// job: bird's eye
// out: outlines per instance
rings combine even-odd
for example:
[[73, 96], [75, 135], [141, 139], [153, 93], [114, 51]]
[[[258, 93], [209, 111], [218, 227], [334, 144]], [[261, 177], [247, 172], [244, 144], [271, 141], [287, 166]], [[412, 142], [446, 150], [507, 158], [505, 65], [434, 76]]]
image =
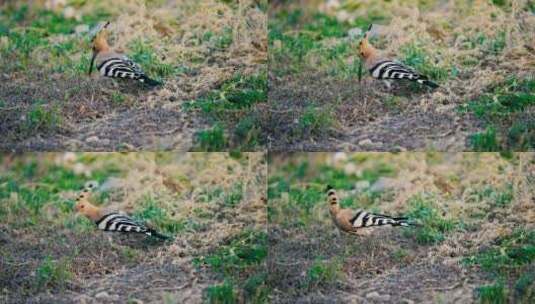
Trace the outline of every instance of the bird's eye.
[[82, 196], [81, 194], [79, 198], [84, 198], [84, 197], [83, 193]]
[[80, 199], [78, 198], [76, 198], [77, 203]]

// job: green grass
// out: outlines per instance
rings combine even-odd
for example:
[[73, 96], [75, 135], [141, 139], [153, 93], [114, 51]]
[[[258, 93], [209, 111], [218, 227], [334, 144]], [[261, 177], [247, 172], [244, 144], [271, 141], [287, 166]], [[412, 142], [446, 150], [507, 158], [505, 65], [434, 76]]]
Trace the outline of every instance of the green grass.
[[457, 70], [453, 67], [444, 67], [437, 65], [428, 50], [420, 43], [414, 42], [402, 46], [400, 50], [402, 61], [422, 74], [427, 76], [430, 79], [437, 82], [443, 81], [452, 76], [456, 76]]
[[45, 105], [46, 104], [36, 103], [31, 108], [26, 114], [26, 119], [23, 128], [25, 133], [34, 133], [40, 131], [44, 132], [54, 130], [60, 125], [61, 121], [61, 116], [59, 108], [55, 107], [50, 108]]
[[37, 288], [40, 289], [55, 287], [62, 289], [68, 281], [72, 276], [72, 274], [69, 270], [70, 265], [67, 260], [53, 261], [51, 257], [46, 257], [40, 265], [36, 270], [36, 280]]
[[507, 303], [507, 290], [504, 285], [500, 282], [494, 284], [482, 286], [477, 288], [477, 294], [480, 300], [480, 303], [485, 304], [503, 304]]
[[530, 150], [535, 148], [535, 121], [531, 116], [530, 112], [535, 105], [535, 79], [531, 78], [521, 79], [515, 77], [511, 77], [505, 81], [497, 84], [489, 92], [482, 95], [478, 98], [461, 105], [458, 110], [462, 113], [468, 113], [483, 121], [486, 127], [484, 132], [473, 134], [469, 139], [472, 146], [476, 151]]
[[154, 42], [145, 41], [139, 39], [132, 41], [129, 45], [130, 52], [129, 54], [131, 59], [142, 67], [143, 71], [150, 77], [160, 81], [164, 78], [168, 77], [174, 74], [178, 71], [176, 67], [163, 61], [152, 46]]
[[160, 207], [161, 206], [156, 199], [152, 197], [146, 196], [140, 203], [140, 208], [134, 212], [134, 217], [143, 222], [148, 222], [153, 225], [163, 233], [166, 234], [176, 235], [176, 234], [185, 230], [186, 228], [186, 223], [180, 220], [176, 220], [172, 218], [168, 211]]
[[[22, 5], [16, 6], [12, 5], [5, 8], [5, 14], [0, 15], [0, 34], [8, 38], [8, 44], [0, 49], [0, 60], [5, 68], [16, 70], [26, 70], [31, 65], [39, 65], [55, 72], [62, 72], [77, 73], [88, 68], [80, 69], [80, 64], [70, 57], [75, 53], [88, 51], [81, 48], [81, 38], [73, 36], [66, 36], [66, 41], [50, 43], [49, 38], [53, 36], [73, 34], [76, 26], [82, 24], [86, 24], [91, 27], [101, 20], [111, 16], [108, 12], [101, 10], [92, 14], [84, 14], [81, 20], [69, 19], [58, 13], [42, 9], [30, 9], [28, 5]], [[48, 54], [47, 59], [43, 61], [36, 60], [33, 56], [34, 51]]]
[[119, 92], [113, 92], [111, 96], [111, 98], [112, 102], [117, 103], [123, 103], [126, 99], [125, 95]]
[[479, 189], [474, 190], [473, 194], [474, 196], [474, 201], [477, 203], [481, 203], [482, 201], [486, 201], [490, 203], [490, 207], [497, 207], [501, 208], [510, 205], [514, 198], [514, 193], [512, 184], [509, 183], [501, 187], [496, 187], [489, 185], [487, 185]]
[[334, 125], [334, 120], [332, 111], [327, 110], [329, 109], [308, 106], [299, 118], [298, 121], [298, 125], [294, 132], [295, 132], [294, 136], [296, 136], [300, 138], [314, 136], [319, 136], [323, 135], [328, 132], [330, 128]]
[[336, 282], [340, 278], [342, 271], [342, 263], [340, 259], [326, 260], [316, 259], [313, 263], [308, 269], [306, 273], [305, 287], [310, 290], [318, 287], [319, 286], [330, 285]]
[[[357, 75], [359, 59], [348, 65], [346, 61], [347, 57], [356, 54], [354, 42], [347, 40], [347, 33], [351, 28], [358, 27], [365, 29], [370, 23], [382, 21], [386, 18], [379, 12], [372, 12], [351, 22], [343, 22], [332, 16], [317, 12], [312, 14], [297, 9], [292, 11], [284, 10], [279, 11], [269, 20], [268, 31], [268, 39], [270, 50], [271, 69], [276, 75], [281, 76], [300, 72], [306, 69], [314, 68], [327, 71], [330, 75], [344, 79], [353, 78]], [[309, 63], [313, 61], [313, 66]]]
[[185, 107], [189, 110], [199, 110], [214, 126], [197, 134], [196, 146], [193, 150], [200, 151], [219, 151], [231, 148], [238, 148], [241, 150], [254, 150], [264, 143], [261, 139], [261, 133], [257, 118], [251, 111], [256, 104], [267, 102], [267, 76], [264, 72], [259, 74], [246, 76], [245, 75], [237, 74], [225, 82], [218, 88], [208, 93], [204, 96], [194, 101], [187, 103]]
[[[207, 255], [201, 256], [194, 259], [194, 265], [197, 267], [207, 266], [217, 273], [224, 279], [225, 283], [221, 285], [209, 287], [206, 291], [208, 301], [211, 303], [235, 303], [235, 292], [238, 288], [244, 291], [244, 300], [248, 303], [263, 303], [267, 301], [267, 290], [265, 268], [265, 260], [267, 256], [268, 249], [267, 244], [267, 235], [264, 231], [250, 230], [246, 230], [235, 237], [226, 244], [221, 245], [213, 252]], [[224, 302], [232, 300], [234, 302]]]
[[[0, 201], [8, 202], [0, 204], [0, 217], [16, 228], [37, 227], [43, 223], [49, 223], [74, 230], [78, 232], [85, 232], [94, 228], [93, 224], [82, 218], [76, 218], [71, 217], [74, 205], [74, 200], [64, 198], [59, 194], [65, 191], [78, 191], [87, 182], [88, 177], [76, 174], [71, 168], [57, 165], [52, 162], [39, 162], [30, 158], [26, 161], [18, 161], [14, 163], [12, 169], [0, 176]], [[109, 176], [117, 174], [116, 169], [112, 166], [102, 169], [94, 170], [91, 177], [100, 182]], [[46, 213], [41, 211], [46, 205], [59, 211], [58, 217], [49, 218]], [[80, 160], [87, 165], [92, 159]]]
[[[485, 303], [505, 303], [506, 299], [506, 295], [510, 293], [508, 286], [504, 286], [501, 282], [507, 279], [513, 279], [517, 281], [514, 287], [514, 300], [521, 303], [530, 303], [535, 297], [530, 286], [533, 285], [534, 279], [530, 265], [535, 261], [535, 230], [516, 229], [512, 234], [500, 237], [494, 241], [490, 247], [465, 258], [462, 263], [467, 267], [477, 267], [489, 274], [490, 278], [495, 280], [494, 284], [478, 289], [481, 300]], [[504, 302], [484, 302], [484, 300], [499, 299], [503, 299]]]
[[408, 200], [409, 209], [404, 215], [415, 221], [423, 226], [413, 229], [409, 229], [405, 230], [404, 235], [415, 238], [418, 243], [426, 245], [435, 244], [442, 242], [447, 234], [457, 228], [458, 224], [455, 220], [443, 216], [442, 212], [434, 202], [434, 198], [422, 194], [413, 197]]
[[236, 293], [232, 284], [227, 282], [219, 285], [215, 285], [211, 286], [206, 289], [206, 296], [209, 304], [232, 304], [237, 303], [237, 298]]
[[243, 186], [241, 183], [237, 183], [232, 186], [232, 187], [229, 192], [225, 194], [224, 199], [224, 205], [230, 207], [235, 207], [240, 203], [243, 198]]
[[220, 124], [217, 124], [211, 128], [203, 130], [197, 133], [197, 142], [196, 147], [192, 150], [197, 151], [203, 151], [208, 152], [221, 151], [225, 149], [228, 145], [228, 140], [223, 128]]

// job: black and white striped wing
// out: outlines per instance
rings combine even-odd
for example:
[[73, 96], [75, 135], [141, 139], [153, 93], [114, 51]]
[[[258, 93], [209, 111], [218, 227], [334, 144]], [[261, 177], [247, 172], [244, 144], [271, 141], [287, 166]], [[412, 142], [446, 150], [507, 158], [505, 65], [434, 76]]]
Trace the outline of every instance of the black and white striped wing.
[[127, 57], [123, 55], [124, 56], [119, 56], [110, 58], [103, 61], [98, 67], [99, 72], [103, 76], [109, 77], [124, 78], [128, 78], [136, 80], [145, 77], [144, 73], [139, 66]]
[[362, 228], [374, 226], [390, 225], [397, 226], [407, 226], [411, 225], [407, 222], [407, 218], [394, 218], [389, 216], [377, 214], [373, 214], [362, 210], [358, 210], [354, 216], [350, 221], [353, 227], [358, 228]]
[[426, 79], [411, 68], [406, 66], [401, 63], [394, 61], [386, 60], [378, 63], [369, 70], [372, 76], [377, 79], [387, 80], [390, 79], [407, 79], [412, 80], [421, 79]]
[[125, 232], [146, 233], [150, 230], [143, 225], [138, 223], [129, 217], [125, 215], [118, 213], [111, 213], [104, 216], [96, 223], [99, 229], [104, 231], [117, 232]]

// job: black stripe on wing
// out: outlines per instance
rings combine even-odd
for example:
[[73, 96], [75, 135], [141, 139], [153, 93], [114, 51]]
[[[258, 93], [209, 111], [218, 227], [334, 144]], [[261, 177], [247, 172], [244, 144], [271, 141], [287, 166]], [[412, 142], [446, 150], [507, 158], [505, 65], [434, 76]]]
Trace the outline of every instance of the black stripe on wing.
[[[148, 228], [129, 217], [118, 213], [110, 213], [101, 218], [96, 224], [101, 230], [108, 231], [140, 232], [141, 233], [148, 231]], [[132, 227], [129, 229], [126, 227]]]
[[106, 60], [101, 63], [98, 67], [100, 73], [108, 77], [115, 77], [124, 78], [139, 79], [145, 76], [145, 75], [139, 66], [132, 61], [125, 57], [115, 57]]
[[375, 65], [369, 70], [373, 77], [379, 79], [408, 79], [413, 80], [425, 78], [423, 77], [411, 68], [401, 63], [394, 61], [386, 60], [379, 62]]

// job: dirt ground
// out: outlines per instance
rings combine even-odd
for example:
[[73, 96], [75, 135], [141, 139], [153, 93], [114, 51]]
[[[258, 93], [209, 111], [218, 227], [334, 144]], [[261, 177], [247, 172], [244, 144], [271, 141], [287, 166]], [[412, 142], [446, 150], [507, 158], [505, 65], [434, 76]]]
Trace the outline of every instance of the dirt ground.
[[[401, 102], [390, 108], [383, 100], [392, 96], [381, 84], [371, 79], [363, 79], [360, 84], [355, 80], [340, 81], [322, 73], [310, 72], [304, 75], [283, 77], [279, 79], [272, 79], [269, 99], [279, 103], [273, 103], [273, 113], [266, 127], [269, 133], [273, 134], [270, 146], [275, 151], [420, 151], [428, 150], [447, 151], [462, 151], [466, 149], [467, 137], [478, 130], [478, 120], [465, 118], [455, 110], [453, 105], [433, 105], [427, 98], [429, 93], [412, 93], [402, 86], [397, 86], [398, 92], [393, 95], [402, 97]], [[315, 100], [318, 108], [334, 109], [335, 126], [325, 131], [323, 135], [311, 134], [300, 139], [286, 135], [291, 133], [296, 124], [287, 124], [297, 121], [310, 100]], [[412, 101], [420, 97], [422, 101]]]

